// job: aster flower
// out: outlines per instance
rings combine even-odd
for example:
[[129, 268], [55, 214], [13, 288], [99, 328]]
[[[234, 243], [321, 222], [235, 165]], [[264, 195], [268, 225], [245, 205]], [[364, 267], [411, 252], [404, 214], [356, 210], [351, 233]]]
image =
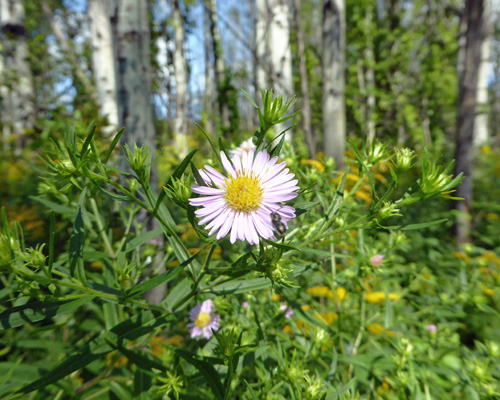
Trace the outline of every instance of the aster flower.
[[288, 319], [292, 316], [294, 315], [294, 313], [293, 309], [289, 306], [285, 304], [284, 304], [280, 306], [280, 310], [285, 313], [285, 318]]
[[189, 312], [189, 317], [192, 322], [187, 325], [190, 330], [190, 334], [191, 338], [201, 337], [202, 336], [209, 340], [212, 336], [214, 331], [218, 331], [220, 319], [220, 315], [217, 314], [211, 315], [216, 310], [212, 300], [207, 300], [198, 304]]
[[229, 154], [231, 158], [237, 156], [241, 157], [244, 152], [249, 153], [247, 152], [254, 151], [255, 151], [256, 147], [256, 146], [253, 142], [253, 138], [251, 138], [247, 140], [242, 142], [239, 147], [238, 147], [233, 150], [229, 150]]
[[206, 229], [210, 230], [209, 235], [216, 234], [217, 239], [223, 238], [230, 233], [230, 242], [235, 243], [236, 239], [246, 241], [251, 244], [258, 244], [261, 238], [274, 238], [274, 232], [278, 230], [276, 220], [279, 220], [280, 232], [287, 229], [287, 221], [295, 217], [295, 209], [280, 203], [296, 198], [299, 187], [295, 185], [299, 182], [286, 166], [286, 162], [278, 163], [278, 157], [271, 158], [266, 150], [256, 153], [252, 149], [248, 153], [243, 152], [241, 156], [236, 155], [229, 161], [224, 152], [220, 152], [223, 166], [227, 173], [227, 177], [208, 165], [199, 171], [207, 186], [193, 185], [192, 191], [205, 196], [189, 199], [190, 205], [204, 207], [195, 211], [195, 215], [200, 218], [199, 225], [207, 224]]

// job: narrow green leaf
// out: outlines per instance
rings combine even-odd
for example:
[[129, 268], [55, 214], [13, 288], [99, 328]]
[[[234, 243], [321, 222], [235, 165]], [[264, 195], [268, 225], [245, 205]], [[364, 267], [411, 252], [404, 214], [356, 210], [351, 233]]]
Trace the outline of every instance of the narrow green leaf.
[[53, 210], [50, 215], [49, 224], [49, 255], [48, 266], [49, 274], [52, 270], [53, 264], [54, 263], [55, 251], [55, 230], [56, 226], [55, 219], [55, 213]]
[[75, 300], [68, 300], [45, 303], [38, 301], [15, 307], [5, 310], [0, 313], [0, 328], [3, 329], [14, 328], [28, 323], [32, 324], [54, 316], [74, 311], [81, 306], [93, 300], [95, 296], [88, 296]]
[[405, 226], [400, 225], [396, 226], [380, 226], [385, 229], [398, 230], [413, 230], [422, 229], [448, 221], [448, 219], [441, 219], [439, 220], [438, 220], [427, 222], [422, 223], [405, 225]]
[[80, 155], [80, 159], [83, 159], [86, 155], [90, 148], [90, 144], [94, 136], [96, 129], [97, 125], [94, 123], [93, 122], [91, 129], [90, 127], [90, 132], [86, 138], [86, 139], [82, 147], [82, 149]]
[[77, 208], [75, 220], [70, 238], [69, 253], [70, 271], [71, 275], [77, 278], [85, 285], [87, 284], [84, 268], [83, 256], [84, 234], [84, 225], [82, 212], [83, 208], [83, 202], [86, 192], [86, 187], [80, 196]]
[[134, 250], [140, 246], [155, 238], [159, 236], [164, 232], [161, 228], [156, 228], [158, 229], [151, 230], [141, 234], [130, 241], [127, 245], [126, 252], [128, 252]]
[[241, 91], [243, 94], [252, 105], [252, 106], [258, 110], [259, 108], [255, 102], [247, 92], [243, 89], [241, 89]]
[[271, 280], [264, 278], [255, 278], [253, 279], [237, 280], [224, 283], [209, 290], [206, 292], [218, 295], [236, 294], [243, 293], [255, 290], [259, 290], [271, 286]]
[[30, 196], [30, 200], [31, 199], [40, 203], [44, 205], [48, 208], [59, 214], [66, 215], [66, 216], [73, 215], [74, 211], [72, 208], [67, 206], [61, 205], [46, 199], [40, 197]]
[[201, 186], [207, 186], [207, 185], [204, 180], [200, 174], [198, 170], [192, 162], [191, 165], [191, 169], [195, 179], [196, 183]]
[[128, 201], [130, 200], [127, 196], [123, 195], [121, 195], [110, 192], [107, 190], [99, 186], [97, 187], [103, 192], [110, 197], [115, 200], [124, 201]]
[[112, 153], [119, 141], [123, 133], [125, 128], [121, 128], [115, 136], [109, 148], [105, 158], [104, 164], [106, 164], [109, 160], [110, 157]]

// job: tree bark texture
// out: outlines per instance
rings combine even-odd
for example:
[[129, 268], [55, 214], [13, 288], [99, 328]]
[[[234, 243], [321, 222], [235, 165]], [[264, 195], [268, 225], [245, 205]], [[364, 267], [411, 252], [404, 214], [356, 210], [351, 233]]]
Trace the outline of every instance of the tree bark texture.
[[176, 106], [174, 124], [174, 139], [176, 152], [182, 159], [186, 156], [188, 151], [187, 144], [187, 120], [186, 109], [187, 111], [186, 97], [188, 73], [186, 60], [184, 56], [184, 48], [185, 34], [182, 16], [178, 0], [172, 0], [172, 15], [174, 27], [174, 39], [175, 43], [174, 58], [174, 68], [176, 89], [175, 102]]
[[268, 89], [269, 81], [265, 66], [268, 65], [269, 45], [269, 29], [268, 18], [269, 14], [266, 0], [255, 0], [255, 70], [256, 78], [255, 76], [256, 85], [255, 90], [258, 95], [261, 89], [263, 90]]
[[324, 0], [323, 7], [322, 67], [323, 71], [323, 96], [322, 101], [324, 154], [335, 159], [338, 169], [342, 169], [345, 164], [345, 140], [346, 136], [345, 107], [345, 5], [344, 0]]
[[210, 27], [212, 39], [214, 60], [214, 81], [217, 93], [217, 101], [219, 109], [220, 123], [220, 127], [223, 130], [229, 126], [229, 107], [225, 92], [225, 65], [224, 61], [221, 41], [218, 24], [217, 5], [216, 0], [206, 0], [205, 5], [208, 9], [210, 20]]
[[486, 110], [488, 103], [488, 76], [490, 71], [491, 45], [491, 13], [489, 1], [485, 1], [484, 4], [483, 23], [482, 27], [483, 31], [483, 40], [481, 46], [481, 56], [478, 77], [478, 82], [476, 104], [476, 115], [474, 123], [474, 145], [479, 146], [484, 145], [488, 141], [489, 133], [488, 122], [489, 116]]
[[[290, 8], [288, 0], [269, 0], [270, 19], [269, 30], [270, 51], [272, 71], [272, 75], [276, 78], [273, 85], [275, 94], [288, 97], [293, 96], [292, 60], [290, 42]], [[292, 121], [288, 120], [274, 127], [278, 134], [291, 126]], [[291, 141], [292, 132], [288, 130], [285, 135], [287, 141]]]
[[113, 134], [117, 129], [119, 125], [119, 115], [116, 82], [116, 72], [114, 46], [112, 27], [110, 19], [112, 11], [108, 0], [88, 0], [88, 11], [90, 27], [90, 38], [92, 54], [92, 64], [95, 83], [98, 98], [99, 110], [101, 116], [107, 118], [108, 126], [102, 129], [105, 134]]
[[297, 34], [297, 42], [299, 62], [300, 80], [302, 96], [302, 111], [301, 113], [304, 131], [308, 145], [309, 153], [310, 158], [315, 158], [316, 151], [315, 148], [315, 140], [312, 129], [311, 116], [311, 110], [309, 98], [309, 91], [308, 78], [306, 66], [305, 52], [304, 35], [301, 20], [301, 0], [294, 0], [295, 16], [295, 22]]
[[204, 14], [204, 42], [205, 64], [205, 85], [204, 110], [207, 115], [207, 132], [215, 133], [214, 109], [213, 105], [214, 99], [213, 70], [212, 62], [213, 48], [210, 24], [211, 19], [209, 14], [210, 8], [207, 0], [202, 0]]
[[473, 141], [474, 123], [476, 111], [476, 103], [480, 62], [481, 58], [481, 48], [484, 37], [483, 27], [484, 5], [484, 0], [467, 0], [462, 18], [466, 18], [466, 25], [465, 46], [461, 78], [459, 82], [456, 146], [455, 160], [456, 158], [455, 173], [464, 173], [464, 179], [457, 189], [456, 195], [465, 199], [456, 203], [456, 207], [459, 212], [457, 219], [457, 242], [459, 246], [470, 241], [471, 221], [470, 217], [472, 201]]
[[2, 42], [2, 51], [0, 63], [0, 121], [3, 133], [4, 149], [8, 152], [13, 144], [15, 153], [19, 155], [26, 144], [25, 139], [25, 130], [33, 128], [34, 120], [34, 90], [31, 70], [28, 60], [28, 47], [24, 22], [24, 6], [22, 0], [0, 0], [0, 27]]

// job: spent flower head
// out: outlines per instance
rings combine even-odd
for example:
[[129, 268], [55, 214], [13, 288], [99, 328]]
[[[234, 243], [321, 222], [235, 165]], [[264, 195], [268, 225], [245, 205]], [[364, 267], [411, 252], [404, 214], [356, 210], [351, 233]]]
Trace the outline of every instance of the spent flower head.
[[227, 173], [227, 177], [208, 165], [198, 171], [204, 181], [192, 186], [193, 192], [204, 196], [189, 199], [191, 206], [201, 206], [202, 208], [195, 211], [195, 215], [200, 218], [198, 224], [203, 225], [207, 224], [206, 229], [210, 230], [208, 235], [216, 235], [217, 239], [223, 238], [230, 233], [230, 242], [234, 244], [237, 239], [253, 244], [258, 244], [261, 238], [265, 239], [274, 238], [274, 234], [277, 229], [272, 217], [279, 218], [281, 224], [287, 229], [287, 221], [295, 217], [295, 209], [282, 203], [297, 197], [298, 181], [289, 170], [284, 162], [278, 164], [278, 157], [271, 158], [266, 150], [256, 153], [252, 150], [247, 153], [243, 152], [241, 156], [236, 155], [230, 161], [222, 151], [221, 158], [223, 166]]
[[212, 314], [215, 310], [212, 300], [207, 300], [198, 304], [190, 311], [189, 316], [191, 322], [187, 325], [190, 330], [190, 334], [191, 338], [201, 338], [202, 336], [207, 339], [211, 338], [213, 334], [213, 331], [219, 331], [220, 315], [216, 314]]
[[396, 158], [395, 165], [398, 169], [399, 170], [403, 172], [409, 170], [412, 166], [412, 161], [415, 156], [414, 155], [413, 156], [414, 152], [408, 148], [403, 148], [401, 149], [396, 149]]

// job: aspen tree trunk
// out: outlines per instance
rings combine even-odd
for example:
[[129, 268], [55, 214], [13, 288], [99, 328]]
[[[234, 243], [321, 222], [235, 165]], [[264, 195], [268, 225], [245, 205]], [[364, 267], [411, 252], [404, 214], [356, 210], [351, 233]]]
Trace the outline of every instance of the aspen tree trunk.
[[210, 20], [210, 27], [212, 39], [214, 60], [214, 81], [217, 94], [217, 101], [219, 109], [220, 121], [220, 127], [222, 131], [229, 126], [229, 107], [224, 93], [225, 77], [225, 65], [223, 56], [222, 47], [218, 25], [217, 4], [216, 0], [206, 0], [205, 6], [208, 8]]
[[464, 173], [464, 179], [457, 189], [456, 195], [465, 199], [455, 203], [456, 209], [461, 213], [457, 218], [457, 242], [459, 246], [470, 241], [471, 222], [472, 188], [473, 140], [474, 123], [476, 110], [476, 102], [480, 60], [481, 62], [481, 47], [484, 37], [483, 27], [484, 7], [484, 0], [467, 0], [463, 16], [466, 20], [467, 27], [466, 31], [462, 73], [460, 74], [458, 104], [456, 145], [455, 160], [456, 158], [455, 173]]
[[322, 103], [324, 146], [325, 155], [335, 158], [339, 170], [344, 168], [346, 128], [345, 115], [345, 5], [344, 0], [324, 0], [323, 7], [323, 40], [322, 57], [323, 79], [323, 96]]
[[5, 151], [9, 151], [13, 141], [15, 154], [19, 155], [26, 144], [25, 137], [25, 131], [32, 128], [34, 123], [34, 92], [31, 69], [28, 60], [28, 47], [24, 22], [25, 14], [23, 0], [0, 0], [0, 29], [2, 37], [2, 51], [0, 63], [0, 122], [2, 126]]
[[[369, 143], [372, 143], [376, 135], [375, 126], [375, 108], [376, 104], [375, 93], [375, 74], [374, 67], [375, 61], [373, 49], [373, 37], [368, 34], [367, 41], [367, 47], [364, 52], [365, 61], [367, 65], [366, 72], [366, 80], [367, 102], [366, 114], [367, 126], [367, 135]], [[371, 27], [374, 9], [368, 8], [366, 15], [367, 22]]]
[[315, 139], [313, 135], [311, 124], [311, 109], [309, 99], [309, 89], [305, 55], [304, 35], [301, 22], [301, 0], [294, 0], [295, 16], [295, 20], [297, 35], [297, 41], [299, 61], [301, 90], [303, 102], [301, 114], [306, 138], [308, 144], [309, 154], [310, 158], [315, 158], [316, 151], [315, 148]]
[[187, 64], [184, 55], [184, 46], [185, 36], [183, 20], [178, 0], [172, 0], [172, 15], [174, 27], [174, 39], [175, 43], [174, 58], [174, 68], [176, 88], [176, 94], [175, 98], [176, 106], [174, 124], [174, 136], [176, 153], [183, 159], [187, 154], [188, 150], [187, 145], [187, 127], [186, 112], [187, 106], [186, 101], [187, 79]]
[[255, 82], [256, 82], [255, 91], [258, 95], [261, 89], [263, 90], [268, 89], [269, 82], [266, 65], [268, 64], [269, 44], [269, 32], [268, 15], [269, 15], [267, 7], [266, 0], [255, 0], [255, 75], [256, 73]]
[[92, 65], [99, 106], [99, 111], [101, 116], [107, 118], [108, 126], [103, 129], [104, 134], [113, 134], [117, 129], [119, 125], [119, 119], [116, 83], [116, 73], [114, 47], [112, 27], [110, 19], [111, 15], [111, 3], [107, 0], [88, 0], [88, 11], [90, 27], [90, 36], [92, 55]]
[[[289, 22], [290, 14], [290, 8], [288, 0], [269, 0], [269, 9], [271, 17], [269, 28], [270, 54], [272, 69], [272, 74], [275, 78], [274, 92], [278, 95], [291, 97], [293, 94], [292, 60], [290, 42], [290, 26]], [[277, 133], [280, 133], [291, 126], [291, 119], [275, 126]], [[288, 130], [285, 135], [287, 141], [291, 141], [292, 132]]]
[[478, 77], [478, 82], [476, 103], [476, 116], [474, 122], [474, 136], [473, 140], [475, 146], [480, 146], [485, 144], [488, 140], [489, 135], [488, 128], [488, 114], [485, 110], [488, 104], [488, 76], [490, 68], [491, 46], [491, 12], [489, 4], [489, 0], [484, 1], [483, 28], [483, 41], [481, 47], [481, 56]]
[[207, 114], [207, 132], [211, 133], [215, 133], [214, 110], [213, 104], [214, 98], [213, 74], [212, 61], [213, 46], [210, 25], [210, 16], [209, 14], [210, 8], [207, 0], [202, 0], [202, 2], [204, 13], [204, 41], [205, 63], [205, 86], [204, 109]]
[[[134, 141], [139, 146], [147, 145], [152, 153], [152, 160], [156, 159], [155, 138], [155, 132], [153, 120], [152, 93], [152, 77], [150, 61], [150, 36], [146, 0], [119, 0], [116, 17], [116, 28], [118, 83], [118, 91], [120, 124], [126, 128], [122, 139], [132, 148]], [[145, 297], [153, 304], [159, 304], [164, 298], [166, 294], [166, 285], [161, 285], [147, 293]], [[150, 269], [155, 268], [158, 273], [165, 271], [165, 267], [160, 265], [162, 255], [159, 250]], [[155, 222], [148, 221], [146, 215], [140, 213], [137, 218], [141, 223], [147, 225], [147, 229], [151, 230], [155, 228]], [[158, 182], [157, 173], [153, 165], [151, 172], [150, 185], [156, 189]], [[163, 238], [159, 238], [161, 244]]]

